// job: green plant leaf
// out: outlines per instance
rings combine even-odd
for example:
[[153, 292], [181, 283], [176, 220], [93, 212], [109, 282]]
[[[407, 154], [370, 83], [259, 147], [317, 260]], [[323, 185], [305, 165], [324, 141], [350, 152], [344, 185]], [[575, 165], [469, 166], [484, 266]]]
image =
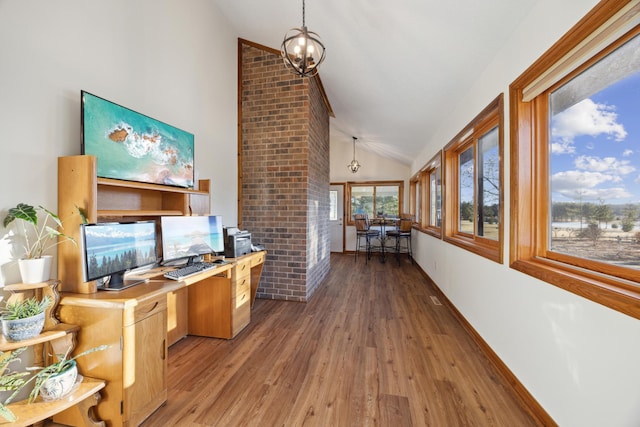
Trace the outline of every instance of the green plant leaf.
[[0, 416], [10, 422], [14, 422], [18, 419], [16, 417], [8, 407], [1, 403], [0, 404]]
[[19, 203], [16, 207], [9, 209], [7, 216], [4, 219], [3, 224], [5, 228], [15, 219], [21, 219], [27, 222], [31, 223], [35, 226], [38, 221], [36, 209], [32, 206], [27, 204]]

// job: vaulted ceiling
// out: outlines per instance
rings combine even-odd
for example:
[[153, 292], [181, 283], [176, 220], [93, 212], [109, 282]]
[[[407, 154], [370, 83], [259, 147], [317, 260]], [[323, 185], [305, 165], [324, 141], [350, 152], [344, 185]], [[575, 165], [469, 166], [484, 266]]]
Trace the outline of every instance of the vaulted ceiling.
[[[409, 164], [424, 147], [424, 142], [437, 127], [443, 116], [449, 114], [489, 63], [537, 0], [459, 0], [455, 2], [436, 0], [305, 0], [305, 19], [308, 29], [319, 34], [326, 48], [326, 58], [320, 67], [320, 76], [335, 115], [331, 120], [332, 138], [352, 144], [352, 136], [356, 136], [360, 147]], [[213, 0], [240, 37], [279, 50], [285, 34], [291, 27], [302, 27], [302, 0]]]

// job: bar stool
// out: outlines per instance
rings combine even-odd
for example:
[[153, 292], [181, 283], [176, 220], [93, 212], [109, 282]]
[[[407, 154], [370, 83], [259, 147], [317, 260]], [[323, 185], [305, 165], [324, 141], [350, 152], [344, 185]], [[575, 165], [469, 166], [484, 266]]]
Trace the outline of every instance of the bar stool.
[[371, 238], [377, 238], [381, 235], [379, 230], [371, 229], [367, 214], [355, 214], [354, 219], [356, 227], [356, 251], [355, 261], [357, 261], [358, 256], [362, 246], [362, 239], [364, 238], [365, 242], [366, 262], [370, 259], [371, 253]]
[[[411, 234], [413, 222], [415, 217], [410, 214], [401, 214], [396, 230], [391, 230], [386, 234], [390, 237], [395, 239], [395, 250], [398, 261], [398, 264], [400, 261], [400, 253], [407, 253], [411, 263], [413, 263], [411, 241]], [[404, 246], [401, 244], [404, 240]]]

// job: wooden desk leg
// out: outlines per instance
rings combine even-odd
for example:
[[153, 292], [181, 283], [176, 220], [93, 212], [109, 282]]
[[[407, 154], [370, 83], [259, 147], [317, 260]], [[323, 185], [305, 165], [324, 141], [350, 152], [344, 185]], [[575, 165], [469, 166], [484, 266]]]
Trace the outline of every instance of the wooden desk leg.
[[259, 285], [260, 278], [261, 276], [264, 263], [254, 266], [251, 270], [251, 291], [250, 304], [253, 308], [255, 301], [257, 292]]

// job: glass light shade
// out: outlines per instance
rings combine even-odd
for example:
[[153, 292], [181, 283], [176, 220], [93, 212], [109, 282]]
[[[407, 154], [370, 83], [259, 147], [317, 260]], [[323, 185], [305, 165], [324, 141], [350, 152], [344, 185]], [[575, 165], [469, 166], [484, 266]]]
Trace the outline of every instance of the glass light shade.
[[281, 47], [281, 53], [286, 66], [302, 77], [315, 76], [318, 72], [318, 67], [325, 58], [325, 49], [319, 37], [316, 33], [308, 31], [304, 25], [302, 28], [292, 28], [286, 35]]

